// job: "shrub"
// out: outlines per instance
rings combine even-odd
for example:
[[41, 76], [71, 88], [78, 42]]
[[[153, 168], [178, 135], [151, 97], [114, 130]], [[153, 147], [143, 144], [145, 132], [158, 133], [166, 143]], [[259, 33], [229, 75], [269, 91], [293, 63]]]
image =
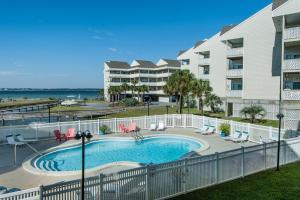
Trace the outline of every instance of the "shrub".
[[230, 127], [231, 129], [230, 124], [226, 123], [222, 123], [219, 127], [219, 129], [221, 132], [222, 133], [226, 134], [225, 135], [225, 136], [229, 136], [230, 132]]
[[99, 130], [101, 134], [107, 134], [110, 130], [110, 129], [107, 125], [103, 125], [99, 127]]
[[261, 106], [250, 105], [252, 106], [248, 107], [245, 107], [240, 111], [243, 116], [244, 114], [245, 118], [248, 118], [248, 116], [251, 122], [252, 123], [256, 122], [255, 121], [258, 117], [263, 118], [265, 115], [266, 114], [266, 110]]
[[287, 130], [284, 135], [283, 137], [284, 139], [295, 138], [300, 136], [300, 131]]
[[120, 106], [121, 105], [128, 107], [132, 107], [138, 105], [138, 103], [139, 103], [137, 99], [133, 98], [124, 98], [126, 99], [122, 99], [120, 102]]

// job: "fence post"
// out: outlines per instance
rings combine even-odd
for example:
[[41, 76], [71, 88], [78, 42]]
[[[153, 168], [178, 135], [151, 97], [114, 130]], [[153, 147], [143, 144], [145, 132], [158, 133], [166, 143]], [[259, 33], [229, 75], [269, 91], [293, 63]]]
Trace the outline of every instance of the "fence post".
[[190, 114], [192, 122], [192, 128], [196, 128], [194, 126], [194, 114]]
[[150, 168], [148, 164], [146, 167], [146, 182], [145, 195], [145, 199], [148, 200], [149, 200], [149, 186], [150, 186], [149, 182], [150, 172]]
[[81, 123], [79, 119], [78, 124], [78, 130], [81, 131]]
[[183, 125], [185, 129], [187, 126], [187, 117], [185, 113], [184, 115], [184, 124]]
[[175, 126], [175, 114], [173, 114], [173, 129]]
[[266, 149], [267, 151], [266, 143], [263, 143], [264, 151], [264, 167], [266, 170], [267, 166], [267, 153]]
[[187, 191], [186, 182], [187, 184], [187, 159], [184, 159], [184, 168], [183, 172], [184, 170], [183, 179], [183, 188], [185, 195]]
[[215, 152], [216, 158], [215, 174], [216, 178], [216, 184], [220, 183], [219, 182], [219, 153], [217, 152]]
[[205, 116], [203, 114], [202, 119], [202, 127], [204, 127], [205, 123]]
[[147, 129], [147, 118], [148, 117], [144, 116], [144, 128]]
[[97, 122], [97, 132], [99, 136], [100, 134], [100, 129], [99, 131], [100, 127], [100, 119], [98, 119]]
[[230, 135], [233, 135], [234, 134], [233, 127], [233, 122], [234, 121], [230, 120]]
[[115, 128], [114, 132], [117, 132], [117, 128], [118, 130], [117, 126], [118, 128], [117, 123], [117, 118], [114, 118], [114, 128]]
[[242, 159], [241, 166], [242, 176], [244, 179], [245, 173], [245, 159], [244, 146], [241, 147], [242, 155]]
[[42, 200], [43, 200], [43, 185], [40, 185], [39, 188], [39, 199]]
[[269, 139], [272, 139], [273, 137], [273, 129], [270, 125], [269, 130]]
[[167, 114], [165, 114], [164, 117], [164, 121], [166, 128], [167, 126]]
[[100, 196], [99, 194], [100, 198], [98, 199], [103, 200], [104, 199], [103, 194], [103, 181], [104, 175], [101, 173], [99, 176], [99, 190]]

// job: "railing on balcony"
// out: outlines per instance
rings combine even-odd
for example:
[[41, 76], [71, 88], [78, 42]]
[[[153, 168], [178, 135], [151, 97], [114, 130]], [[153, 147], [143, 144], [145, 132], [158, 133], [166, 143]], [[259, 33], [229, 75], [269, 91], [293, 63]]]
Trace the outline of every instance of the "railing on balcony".
[[283, 99], [286, 100], [296, 100], [300, 101], [300, 90], [284, 90], [283, 93]]
[[300, 27], [292, 27], [294, 28], [289, 28], [285, 29], [284, 35], [284, 39], [287, 40], [295, 40], [299, 39], [300, 41]]
[[229, 90], [227, 93], [227, 97], [242, 97], [242, 90]]
[[228, 57], [234, 57], [243, 56], [243, 47], [238, 47], [240, 48], [232, 48], [228, 49], [227, 54]]
[[199, 77], [200, 79], [205, 80], [209, 80], [209, 74], [200, 74]]
[[295, 71], [300, 70], [300, 59], [288, 59], [284, 61], [284, 65], [283, 70], [286, 71]]
[[243, 69], [229, 69], [227, 72], [227, 77], [242, 77], [243, 75]]
[[209, 65], [210, 61], [210, 59], [208, 58], [202, 58], [200, 59], [199, 60], [199, 64], [203, 66], [205, 65]]

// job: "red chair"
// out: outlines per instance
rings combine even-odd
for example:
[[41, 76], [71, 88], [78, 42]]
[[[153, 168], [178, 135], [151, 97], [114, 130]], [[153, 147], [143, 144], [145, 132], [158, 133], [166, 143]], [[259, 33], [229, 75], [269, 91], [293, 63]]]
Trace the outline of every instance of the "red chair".
[[127, 133], [128, 131], [128, 129], [126, 128], [124, 123], [120, 123], [122, 124], [119, 124], [119, 128], [121, 132], [122, 133]]
[[61, 133], [61, 131], [59, 130], [54, 130], [54, 134], [56, 138], [56, 141], [60, 141], [60, 143], [63, 139], [64, 140], [66, 141], [67, 139], [66, 135]]
[[128, 130], [130, 132], [137, 132], [137, 127], [136, 122], [132, 122], [129, 127]]
[[75, 138], [76, 133], [75, 135], [75, 129], [73, 128], [69, 128], [66, 133], [65, 135], [67, 140], [70, 139]]

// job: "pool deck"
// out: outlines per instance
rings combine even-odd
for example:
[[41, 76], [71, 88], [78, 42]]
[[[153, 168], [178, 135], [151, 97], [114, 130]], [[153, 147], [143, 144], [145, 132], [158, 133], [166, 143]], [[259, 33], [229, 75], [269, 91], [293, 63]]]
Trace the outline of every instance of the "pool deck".
[[[14, 165], [14, 148], [7, 145], [2, 145], [0, 148], [0, 184], [9, 188], [13, 188], [16, 187], [21, 189], [25, 189], [39, 186], [40, 185], [46, 185], [51, 184], [57, 182], [66, 181], [74, 179], [80, 178], [81, 175], [60, 176], [56, 176], [42, 175], [33, 174], [25, 170], [22, 165], [23, 161], [30, 156], [35, 153], [30, 148], [26, 146], [17, 148], [17, 163], [18, 164]], [[256, 144], [251, 142], [241, 143], [234, 143], [230, 141], [226, 141], [221, 138], [218, 134], [207, 135], [203, 135], [194, 133], [194, 129], [184, 128], [170, 128], [163, 131], [150, 131], [142, 130], [141, 133], [145, 136], [165, 134], [171, 134], [180, 135], [197, 138], [206, 142], [209, 146], [209, 148], [205, 150], [198, 153], [200, 155], [205, 155], [239, 148], [242, 146], [250, 146]], [[76, 140], [70, 140], [66, 142], [57, 142], [53, 139], [46, 140], [40, 141], [37, 143], [31, 145], [41, 152], [53, 147], [62, 147], [77, 144], [80, 142]], [[118, 165], [120, 166], [114, 166], [107, 168], [91, 172], [85, 175], [88, 176], [94, 176], [100, 173], [114, 173], [118, 171], [128, 169], [134, 166], [130, 166]], [[111, 135], [100, 136], [105, 138], [110, 137], [131, 137], [131, 135], [109, 134]], [[93, 140], [101, 138], [98, 136], [94, 136]]]

